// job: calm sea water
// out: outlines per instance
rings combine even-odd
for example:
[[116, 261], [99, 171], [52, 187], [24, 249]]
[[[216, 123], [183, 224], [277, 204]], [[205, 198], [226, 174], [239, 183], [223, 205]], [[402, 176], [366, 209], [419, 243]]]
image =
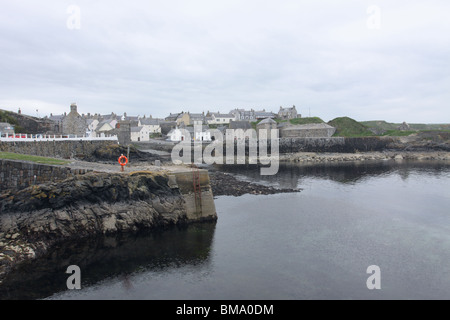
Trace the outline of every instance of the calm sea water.
[[[215, 199], [219, 218], [217, 222], [123, 237], [90, 239], [79, 243], [62, 245], [46, 257], [25, 266], [13, 274], [0, 289], [0, 299], [26, 298], [36, 299], [284, 299], [450, 299], [450, 163], [424, 162], [375, 162], [357, 164], [308, 166], [284, 165], [276, 177], [260, 177], [257, 168], [226, 168], [242, 178], [269, 185], [303, 188], [302, 193], [233, 197], [222, 196]], [[67, 291], [65, 269], [70, 265], [80, 265], [82, 276], [82, 290]], [[366, 283], [369, 276], [366, 269], [372, 265], [380, 266], [381, 273], [381, 290], [368, 290]]]

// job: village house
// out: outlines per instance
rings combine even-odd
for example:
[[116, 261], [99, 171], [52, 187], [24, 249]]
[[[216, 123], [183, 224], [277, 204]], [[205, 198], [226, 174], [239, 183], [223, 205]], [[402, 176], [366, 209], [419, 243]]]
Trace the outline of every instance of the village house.
[[257, 121], [260, 120], [268, 119], [272, 119], [276, 118], [277, 115], [271, 112], [267, 112], [264, 110], [262, 111], [256, 111], [255, 113], [255, 117]]
[[114, 120], [102, 120], [97, 126], [96, 131], [99, 132], [106, 132], [114, 129], [115, 127], [116, 121]]
[[230, 110], [230, 114], [233, 114], [235, 118], [234, 120], [237, 121], [247, 121], [251, 122], [256, 121], [256, 115], [254, 110], [252, 109], [249, 111], [247, 111], [243, 109], [235, 109], [231, 111]]
[[163, 136], [167, 136], [171, 130], [177, 128], [177, 124], [176, 121], [167, 121], [163, 120], [165, 121], [160, 121], [159, 126], [160, 124], [161, 129], [161, 133]]
[[[116, 120], [120, 121], [129, 121], [131, 126], [138, 126], [139, 124], [140, 116], [128, 116], [126, 112], [121, 116], [116, 118], [120, 118]], [[145, 116], [144, 117], [145, 119]]]
[[272, 137], [272, 131], [270, 130], [277, 129], [277, 122], [270, 118], [266, 118], [257, 124], [257, 126], [256, 126], [258, 134], [258, 138], [261, 138], [260, 131], [261, 130], [266, 130], [266, 133], [267, 139], [271, 139]]
[[131, 127], [130, 131], [131, 133], [131, 141], [134, 142], [138, 142], [149, 141], [150, 139], [150, 133], [146, 127], [144, 126], [140, 126], [136, 127]]
[[62, 119], [62, 130], [63, 134], [72, 135], [84, 136], [86, 134], [87, 126], [86, 119], [83, 118], [78, 112], [76, 103], [72, 103], [70, 107], [70, 113]]
[[186, 141], [189, 139], [192, 141], [206, 141], [211, 142], [211, 133], [208, 126], [193, 126], [195, 127], [177, 128], [170, 131], [167, 135], [169, 141], [175, 142], [179, 142]]
[[277, 115], [271, 112], [266, 112], [264, 108], [262, 111], [256, 111], [252, 109], [248, 111], [243, 109], [235, 109], [229, 112], [234, 116], [234, 120], [237, 121], [245, 121], [254, 122], [268, 118], [274, 119]]
[[230, 122], [235, 120], [235, 116], [232, 114], [221, 114], [220, 112], [216, 113], [209, 113], [208, 111], [209, 116], [208, 117], [207, 124], [212, 125], [228, 125]]
[[144, 127], [146, 131], [150, 134], [159, 133], [161, 133], [161, 129], [160, 122], [163, 121], [159, 119], [145, 118], [141, 118], [143, 119], [139, 119], [138, 124], [139, 127]]
[[100, 122], [96, 119], [87, 119], [86, 122], [87, 126], [87, 130], [90, 132], [94, 132], [96, 130], [99, 123]]
[[173, 114], [171, 112], [169, 116], [165, 118], [165, 121], [170, 122], [176, 122], [176, 121], [181, 113], [177, 113]]
[[280, 106], [280, 109], [278, 113], [278, 118], [284, 120], [288, 120], [298, 118], [302, 117], [301, 116], [300, 114], [300, 117], [296, 109], [295, 105], [291, 108], [284, 108]]
[[53, 121], [54, 125], [53, 131], [55, 134], [59, 134], [62, 133], [62, 124], [63, 120], [66, 115], [67, 114], [56, 115], [52, 115], [54, 114], [50, 113], [50, 117], [47, 118], [52, 121]]
[[181, 129], [177, 127], [178, 128], [173, 129], [167, 134], [168, 140], [174, 142], [178, 142], [185, 141], [190, 133], [185, 129]]
[[190, 123], [190, 118], [189, 113], [188, 113], [183, 112], [179, 114], [176, 120], [178, 126], [188, 126], [192, 123]]
[[205, 117], [204, 113], [188, 113], [188, 114], [190, 118], [189, 125], [200, 126], [204, 124], [205, 122]]

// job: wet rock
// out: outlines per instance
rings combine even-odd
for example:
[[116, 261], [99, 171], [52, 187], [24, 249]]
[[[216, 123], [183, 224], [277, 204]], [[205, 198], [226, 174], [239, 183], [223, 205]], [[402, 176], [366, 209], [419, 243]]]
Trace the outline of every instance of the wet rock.
[[233, 176], [234, 175], [224, 173], [219, 171], [209, 173], [211, 186], [214, 196], [220, 196], [224, 195], [229, 196], [240, 196], [246, 194], [258, 194], [265, 195], [281, 193], [287, 193], [300, 192], [300, 189], [279, 189], [249, 182], [240, 180]]
[[[188, 222], [185, 199], [178, 188], [170, 189], [168, 176], [161, 174], [144, 174], [129, 175], [109, 173], [90, 173], [74, 177], [61, 182], [35, 186], [15, 192], [12, 197], [0, 197], [0, 240], [3, 245], [1, 250], [5, 257], [0, 264], [0, 274], [4, 274], [19, 262], [38, 256], [46, 252], [48, 248], [62, 240], [71, 239], [75, 240], [94, 235], [122, 232], [132, 232], [144, 229], [168, 226]], [[213, 214], [202, 220], [214, 219]]]

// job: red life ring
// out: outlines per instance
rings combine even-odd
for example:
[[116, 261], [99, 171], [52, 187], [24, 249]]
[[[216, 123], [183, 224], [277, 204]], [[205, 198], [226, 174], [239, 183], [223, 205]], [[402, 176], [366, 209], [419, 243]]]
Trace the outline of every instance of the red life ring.
[[128, 162], [128, 160], [126, 156], [123, 155], [119, 157], [118, 161], [121, 166], [126, 166]]

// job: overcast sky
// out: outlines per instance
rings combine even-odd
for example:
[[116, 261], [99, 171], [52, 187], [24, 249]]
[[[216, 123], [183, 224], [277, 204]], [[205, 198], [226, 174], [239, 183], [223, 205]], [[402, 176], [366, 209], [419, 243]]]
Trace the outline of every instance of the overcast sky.
[[392, 122], [450, 123], [450, 0], [394, 0], [324, 0], [245, 0], [83, 1], [79, 0], [35, 1], [2, 1], [0, 8], [0, 108], [40, 116], [68, 112], [71, 103], [76, 102], [80, 113], [110, 113], [164, 117], [171, 112], [229, 111], [237, 107], [278, 111], [279, 107], [295, 105], [303, 116], [318, 116], [327, 121], [339, 116], [348, 116], [361, 121], [382, 119]]

